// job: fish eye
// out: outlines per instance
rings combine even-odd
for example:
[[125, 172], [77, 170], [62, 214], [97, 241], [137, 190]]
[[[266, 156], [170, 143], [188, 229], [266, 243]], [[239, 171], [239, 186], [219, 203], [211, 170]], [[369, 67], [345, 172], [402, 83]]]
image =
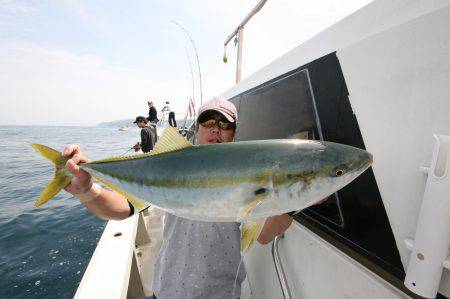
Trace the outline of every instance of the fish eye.
[[348, 168], [344, 165], [342, 165], [335, 167], [332, 171], [332, 176], [337, 177], [339, 177], [346, 173], [347, 169]]

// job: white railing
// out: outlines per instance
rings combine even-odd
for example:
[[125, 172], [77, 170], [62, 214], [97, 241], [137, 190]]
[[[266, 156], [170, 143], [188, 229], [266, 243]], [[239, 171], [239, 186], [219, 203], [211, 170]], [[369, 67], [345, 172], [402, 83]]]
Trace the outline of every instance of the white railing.
[[104, 231], [81, 281], [74, 298], [126, 298], [127, 296], [132, 267], [136, 267], [136, 262], [134, 256], [134, 246], [137, 227], [139, 216], [135, 215], [121, 221], [109, 221]]

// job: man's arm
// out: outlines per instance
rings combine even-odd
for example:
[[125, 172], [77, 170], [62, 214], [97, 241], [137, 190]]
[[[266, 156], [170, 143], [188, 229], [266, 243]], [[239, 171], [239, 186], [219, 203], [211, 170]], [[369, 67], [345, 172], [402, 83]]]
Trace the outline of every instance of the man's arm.
[[265, 245], [273, 241], [275, 237], [280, 235], [284, 233], [288, 229], [292, 222], [293, 218], [286, 214], [281, 215], [268, 217], [265, 222], [262, 230], [257, 240], [261, 244]]
[[142, 129], [141, 132], [141, 147], [143, 152], [147, 152], [152, 149], [153, 146], [150, 144], [152, 144], [152, 140], [149, 131], [148, 133], [148, 129]]
[[148, 143], [148, 134], [146, 130], [142, 129], [141, 132], [141, 147], [145, 147]]
[[[282, 235], [290, 226], [293, 220], [291, 216], [287, 214], [282, 214], [284, 215], [280, 215], [267, 218], [259, 236], [257, 240], [259, 243], [264, 245], [269, 243], [274, 240], [276, 236]], [[329, 199], [326, 197], [315, 204], [320, 204]]]
[[[92, 213], [105, 220], [121, 220], [126, 218], [130, 215], [131, 209], [125, 197], [115, 192], [109, 191], [102, 188], [102, 189], [98, 197], [87, 202], [83, 203]], [[66, 162], [66, 167], [74, 176], [71, 181], [71, 183], [64, 189], [68, 192], [74, 195], [86, 193], [92, 188], [92, 178], [90, 174], [80, 168], [77, 164], [81, 162], [90, 162], [87, 158], [82, 155], [79, 146], [75, 145], [68, 145], [61, 155], [72, 158]]]

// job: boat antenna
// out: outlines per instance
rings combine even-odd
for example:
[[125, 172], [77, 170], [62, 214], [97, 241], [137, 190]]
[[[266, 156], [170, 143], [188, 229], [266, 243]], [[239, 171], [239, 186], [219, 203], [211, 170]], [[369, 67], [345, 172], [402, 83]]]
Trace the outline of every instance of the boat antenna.
[[194, 49], [196, 57], [198, 69], [199, 78], [200, 92], [200, 105], [202, 105], [202, 87], [201, 72], [199, 58], [197, 50], [194, 42], [187, 30], [180, 24], [177, 22], [173, 20], [171, 22], [173, 23], [183, 30], [184, 33], [186, 34], [190, 41]]

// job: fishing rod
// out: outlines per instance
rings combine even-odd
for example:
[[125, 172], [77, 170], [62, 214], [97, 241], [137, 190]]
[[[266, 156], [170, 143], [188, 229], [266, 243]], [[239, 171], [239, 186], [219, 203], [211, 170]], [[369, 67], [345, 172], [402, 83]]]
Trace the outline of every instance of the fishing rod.
[[185, 52], [187, 56], [189, 64], [191, 76], [192, 86], [192, 99], [194, 99], [195, 95], [194, 84], [194, 80], [192, 66], [190, 58], [189, 53], [185, 45], [183, 45], [185, 50]]
[[127, 151], [120, 155], [121, 156], [125, 155], [129, 152], [135, 148], [131, 148], [127, 150]]
[[[194, 79], [192, 65], [189, 53], [185, 45], [183, 45], [186, 55], [188, 59], [191, 76], [192, 86], [192, 98], [189, 99], [188, 108], [188, 109], [185, 116], [184, 121], [183, 127], [186, 127], [187, 118], [189, 113], [191, 110], [191, 102], [194, 101], [195, 93], [194, 83]], [[195, 110], [194, 113], [195, 115]], [[192, 118], [192, 113], [191, 116]]]
[[199, 78], [200, 94], [200, 105], [202, 105], [202, 84], [201, 75], [201, 71], [198, 53], [194, 42], [187, 30], [180, 24], [177, 22], [173, 20], [171, 22], [173, 23], [183, 30], [184, 33], [186, 34], [190, 41], [194, 49], [196, 57], [198, 69]]

